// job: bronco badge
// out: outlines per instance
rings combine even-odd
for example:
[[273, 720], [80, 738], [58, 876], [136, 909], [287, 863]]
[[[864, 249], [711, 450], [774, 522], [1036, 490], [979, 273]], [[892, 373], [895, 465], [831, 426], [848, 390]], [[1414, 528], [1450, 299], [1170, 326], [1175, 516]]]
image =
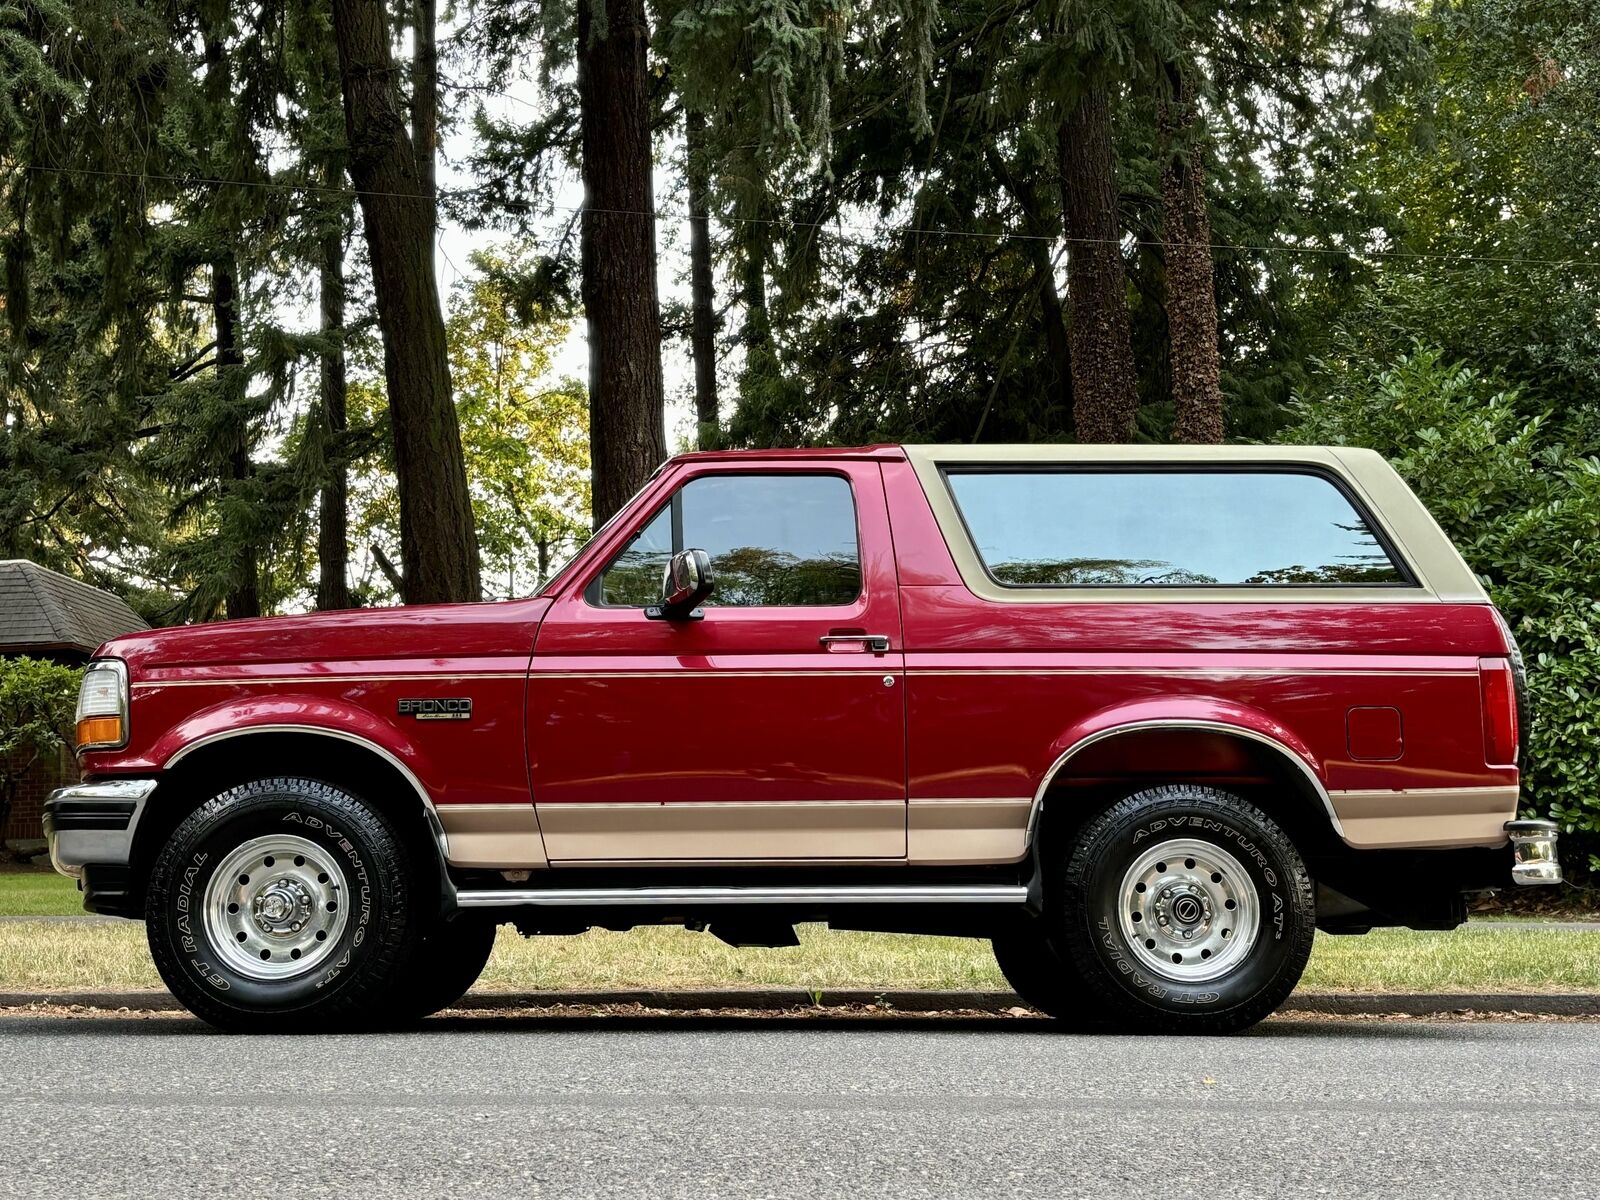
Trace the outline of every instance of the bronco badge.
[[464, 698], [403, 698], [398, 701], [398, 711], [401, 716], [409, 715], [419, 720], [469, 720], [472, 713], [472, 698]]

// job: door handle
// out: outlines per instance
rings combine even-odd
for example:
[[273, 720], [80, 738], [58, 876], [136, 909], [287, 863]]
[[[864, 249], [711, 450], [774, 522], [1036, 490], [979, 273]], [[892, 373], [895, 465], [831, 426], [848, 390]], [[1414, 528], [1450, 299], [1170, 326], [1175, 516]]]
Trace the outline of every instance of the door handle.
[[819, 642], [824, 649], [829, 648], [836, 643], [856, 643], [864, 646], [875, 654], [882, 655], [890, 650], [890, 639], [888, 635], [876, 634], [852, 633], [850, 634], [831, 634], [820, 637]]

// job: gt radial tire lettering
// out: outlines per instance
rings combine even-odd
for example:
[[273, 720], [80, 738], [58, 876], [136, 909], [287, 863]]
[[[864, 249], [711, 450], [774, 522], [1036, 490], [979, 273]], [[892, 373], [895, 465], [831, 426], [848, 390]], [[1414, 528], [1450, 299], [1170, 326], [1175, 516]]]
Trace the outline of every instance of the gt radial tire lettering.
[[350, 877], [358, 884], [359, 911], [350, 946], [345, 951], [314, 984], [315, 989], [321, 990], [334, 981], [353, 961], [353, 951], [364, 944], [372, 916], [371, 888], [368, 870], [357, 848], [349, 838], [330, 824], [313, 815], [291, 811], [283, 816], [283, 821], [302, 824], [306, 829], [322, 832], [349, 861]]
[[[251, 780], [216, 795], [182, 819], [155, 861], [145, 907], [146, 926], [156, 967], [176, 997], [201, 1019], [230, 1031], [290, 1031], [372, 1026], [385, 1020], [415, 926], [405, 852], [388, 820], [360, 797], [322, 781], [286, 776]], [[327, 958], [291, 966], [287, 957], [271, 972], [231, 966], [231, 953], [233, 928], [212, 930], [206, 901], [208, 889], [226, 890], [226, 901], [238, 898], [217, 873], [223, 859], [250, 840], [276, 830], [313, 841], [333, 885], [322, 900], [339, 905], [340, 934], [320, 948]]]
[[186, 868], [175, 898], [175, 909], [178, 915], [175, 924], [181, 935], [180, 941], [183, 952], [187, 954], [195, 954], [196, 946], [190, 919], [194, 881], [207, 856], [202, 853], [194, 855], [193, 864]]
[[1117, 969], [1135, 985], [1157, 999], [1169, 999], [1169, 992], [1165, 987], [1149, 979], [1131, 962], [1124, 956], [1121, 945], [1108, 921], [1103, 919], [1098, 923], [1102, 933], [1102, 942]]
[[191, 964], [199, 975], [208, 983], [219, 990], [229, 990], [231, 986], [230, 982], [214, 970], [210, 964], [198, 958], [191, 958]]

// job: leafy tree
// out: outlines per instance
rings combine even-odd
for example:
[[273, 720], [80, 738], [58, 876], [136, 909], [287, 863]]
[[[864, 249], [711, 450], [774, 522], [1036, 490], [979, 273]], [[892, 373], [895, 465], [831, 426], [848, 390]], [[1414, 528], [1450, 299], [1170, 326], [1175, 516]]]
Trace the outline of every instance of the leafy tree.
[[457, 416], [452, 404], [447, 349], [433, 261], [433, 196], [426, 190], [433, 147], [415, 148], [408, 130], [390, 45], [390, 22], [382, 0], [333, 0], [333, 25], [339, 58], [349, 149], [348, 170], [359, 194], [383, 344], [401, 522], [404, 595], [408, 603], [477, 599], [481, 592], [477, 547]]
[[447, 330], [485, 573], [490, 592], [504, 579], [504, 595], [514, 596], [535, 590], [550, 576], [552, 567], [585, 539], [589, 524], [589, 456], [587, 396], [577, 380], [551, 378], [551, 356], [568, 333], [570, 322], [543, 309], [520, 310], [515, 285], [517, 264], [487, 251], [473, 255], [474, 276], [459, 283], [453, 296]]
[[[1354, 188], [1374, 197], [1387, 218], [1389, 258], [1368, 273], [1340, 312], [1337, 371], [1393, 364], [1419, 342], [1513, 385], [1530, 415], [1551, 409], [1565, 420], [1600, 408], [1600, 303], [1593, 249], [1600, 241], [1600, 162], [1591, 151], [1600, 118], [1600, 14], [1586, 4], [1540, 0], [1454, 0], [1430, 5], [1416, 26], [1424, 67], [1378, 111], [1369, 141], [1352, 170]], [[1320, 398], [1326, 388], [1312, 387], [1307, 399]], [[1593, 438], [1592, 424], [1578, 435]]]
[[60, 754], [72, 746], [72, 724], [82, 671], [41, 659], [18, 657], [0, 659], [0, 831], [8, 824], [18, 788], [36, 763], [47, 757]]

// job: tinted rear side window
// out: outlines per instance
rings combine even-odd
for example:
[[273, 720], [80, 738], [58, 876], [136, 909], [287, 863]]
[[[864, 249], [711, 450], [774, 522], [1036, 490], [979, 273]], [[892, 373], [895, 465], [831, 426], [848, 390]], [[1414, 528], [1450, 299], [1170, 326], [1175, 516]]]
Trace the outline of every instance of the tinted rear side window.
[[996, 582], [1012, 586], [1275, 586], [1404, 585], [1410, 582], [1350, 499], [1331, 479], [1315, 473], [1285, 470], [984, 470], [948, 470], [945, 475], [980, 557]]

